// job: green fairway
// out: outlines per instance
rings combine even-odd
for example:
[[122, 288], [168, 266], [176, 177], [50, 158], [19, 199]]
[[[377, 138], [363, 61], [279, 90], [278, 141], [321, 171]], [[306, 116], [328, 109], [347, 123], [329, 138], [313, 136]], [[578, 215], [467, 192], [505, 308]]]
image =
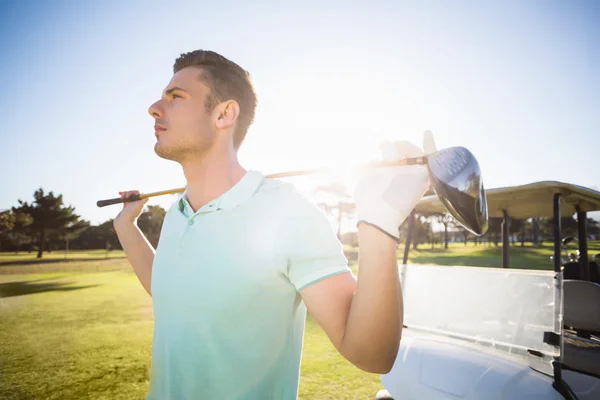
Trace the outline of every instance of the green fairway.
[[126, 272], [109, 272], [107, 273], [80, 274], [8, 275], [0, 277], [0, 343], [0, 357], [3, 361], [0, 373], [0, 399], [140, 399], [147, 385], [152, 327], [151, 298], [145, 295], [133, 274]]
[[[502, 268], [502, 246], [489, 245], [486, 243], [475, 246], [471, 242], [466, 245], [462, 243], [450, 243], [449, 248], [445, 249], [438, 244], [432, 249], [430, 244], [421, 244], [417, 250], [410, 248], [408, 264], [458, 265], [467, 266]], [[554, 265], [550, 258], [554, 253], [553, 244], [545, 241], [541, 247], [535, 247], [530, 243], [525, 243], [524, 248], [519, 244], [509, 246], [509, 267], [519, 269], [553, 270]], [[591, 261], [595, 254], [600, 253], [600, 241], [588, 241], [588, 253]], [[348, 254], [355, 257], [357, 249], [345, 248]], [[568, 252], [576, 252], [577, 244], [569, 244]], [[398, 251], [400, 261], [404, 250], [401, 244]], [[565, 257], [563, 250], [560, 254]]]
[[[43, 262], [16, 263], [5, 254], [0, 255], [0, 371], [0, 399], [142, 399], [146, 393], [150, 368], [153, 320], [151, 299], [144, 291], [125, 258], [102, 259], [99, 252], [89, 252], [86, 258], [82, 252], [71, 260], [49, 259]], [[308, 317], [301, 370], [300, 399], [372, 399], [381, 386], [378, 375], [364, 373], [341, 357], [315, 322]], [[410, 250], [410, 262], [446, 265], [500, 266], [501, 247], [452, 244], [448, 250], [423, 245], [416, 251]], [[548, 244], [542, 248], [510, 247], [511, 266], [515, 268], [553, 269], [549, 259], [553, 248]], [[347, 255], [356, 274], [356, 249], [346, 248]], [[600, 242], [591, 242], [590, 255], [600, 253]], [[397, 254], [401, 258], [404, 250], [400, 247]]]
[[[127, 269], [127, 261], [121, 259], [121, 270], [100, 273], [70, 272], [19, 275], [15, 274], [0, 275], [0, 399], [14, 399], [142, 399], [148, 387], [153, 320], [151, 298], [144, 292], [135, 275]], [[378, 375], [364, 373], [341, 357], [315, 322], [308, 317], [301, 371], [300, 399], [371, 399], [381, 387]]]
[[[411, 250], [409, 257], [409, 263], [416, 264], [457, 265], [484, 267], [491, 267], [502, 268], [502, 247], [484, 245], [473, 246], [471, 243], [467, 245], [456, 243], [451, 245], [447, 251], [440, 247], [432, 249], [428, 245], [421, 246], [418, 251]], [[517, 269], [531, 269], [552, 270], [554, 265], [550, 258], [554, 253], [554, 249], [550, 243], [546, 243], [541, 248], [534, 247], [529, 244], [524, 247], [516, 246], [511, 246], [509, 252], [509, 267]], [[576, 251], [573, 246], [571, 251]]]
[[125, 253], [121, 250], [113, 250], [109, 251], [103, 250], [72, 250], [67, 252], [64, 250], [57, 250], [59, 251], [48, 252], [44, 252], [41, 260], [37, 258], [37, 251], [33, 251], [30, 253], [26, 251], [14, 252], [0, 252], [0, 265], [8, 263], [34, 263], [47, 261], [64, 260], [91, 260], [96, 259], [119, 258], [125, 257]]

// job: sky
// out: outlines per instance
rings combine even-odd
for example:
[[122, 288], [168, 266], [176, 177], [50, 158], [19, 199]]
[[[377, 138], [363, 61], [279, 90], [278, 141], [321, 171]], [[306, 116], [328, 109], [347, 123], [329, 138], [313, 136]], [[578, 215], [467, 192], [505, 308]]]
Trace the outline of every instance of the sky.
[[[160, 158], [154, 152], [154, 122], [147, 111], [171, 79], [174, 59], [182, 53], [197, 49], [212, 49], [241, 65], [252, 74], [259, 100], [256, 118], [238, 155], [243, 167], [268, 173], [304, 168], [341, 166], [375, 160], [381, 139], [407, 140], [420, 145], [423, 131], [432, 130], [438, 147], [463, 146], [471, 150], [480, 164], [486, 188], [524, 184], [542, 180], [556, 180], [599, 189], [600, 183], [600, 1], [461, 1], [267, 2], [87, 1], [4, 1], [0, 2], [0, 109], [3, 113], [0, 146], [0, 210], [17, 205], [17, 200], [31, 201], [37, 188], [59, 194], [85, 219], [96, 225], [116, 216], [121, 206], [97, 207], [96, 200], [115, 197], [120, 190], [136, 189], [147, 193], [186, 185], [180, 165]], [[175, 198], [163, 195], [148, 202], [167, 207]]]

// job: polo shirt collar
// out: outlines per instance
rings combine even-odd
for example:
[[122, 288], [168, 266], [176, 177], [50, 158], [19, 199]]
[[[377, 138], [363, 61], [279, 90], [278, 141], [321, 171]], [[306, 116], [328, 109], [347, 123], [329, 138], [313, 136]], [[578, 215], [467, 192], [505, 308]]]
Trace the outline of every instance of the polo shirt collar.
[[[205, 211], [207, 206], [213, 211], [220, 209], [228, 210], [237, 207], [252, 197], [256, 192], [265, 179], [265, 177], [260, 171], [248, 170], [241, 180], [236, 183], [233, 187], [220, 196], [198, 210], [197, 212]], [[184, 209], [191, 210], [191, 208], [187, 200], [187, 188], [179, 201], [179, 210], [183, 212]]]

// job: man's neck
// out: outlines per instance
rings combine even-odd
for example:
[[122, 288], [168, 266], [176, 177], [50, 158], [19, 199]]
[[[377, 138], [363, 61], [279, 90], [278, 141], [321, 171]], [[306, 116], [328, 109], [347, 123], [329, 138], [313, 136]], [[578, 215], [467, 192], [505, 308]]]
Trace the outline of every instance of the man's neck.
[[229, 190], [243, 178], [247, 171], [240, 165], [235, 155], [228, 157], [215, 157], [209, 154], [201, 160], [189, 161], [182, 165], [187, 182], [187, 189], [186, 196], [188, 201], [194, 212], [211, 201], [217, 198]]

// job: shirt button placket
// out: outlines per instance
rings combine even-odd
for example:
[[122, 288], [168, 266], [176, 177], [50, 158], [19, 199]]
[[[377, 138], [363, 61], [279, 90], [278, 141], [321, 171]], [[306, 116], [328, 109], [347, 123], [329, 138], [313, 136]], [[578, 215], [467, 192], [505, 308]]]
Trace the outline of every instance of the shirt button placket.
[[193, 216], [188, 219], [188, 226], [185, 230], [180, 240], [179, 246], [179, 250], [180, 254], [185, 251], [186, 245], [187, 240], [188, 242], [188, 235], [191, 228], [194, 223], [194, 218]]

